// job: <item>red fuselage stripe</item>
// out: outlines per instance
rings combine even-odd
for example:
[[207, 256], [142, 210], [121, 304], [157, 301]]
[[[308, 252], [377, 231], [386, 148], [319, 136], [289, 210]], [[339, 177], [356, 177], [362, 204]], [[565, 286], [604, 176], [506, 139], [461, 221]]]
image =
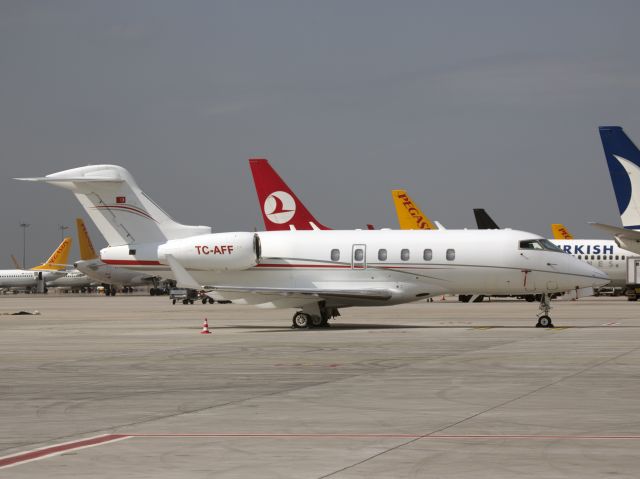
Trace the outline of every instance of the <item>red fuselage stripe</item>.
[[0, 460], [0, 467], [5, 467], [10, 465], [32, 460], [46, 456], [66, 451], [113, 441], [126, 438], [131, 436], [113, 434], [73, 442], [49, 447], [11, 456], [1, 459]]

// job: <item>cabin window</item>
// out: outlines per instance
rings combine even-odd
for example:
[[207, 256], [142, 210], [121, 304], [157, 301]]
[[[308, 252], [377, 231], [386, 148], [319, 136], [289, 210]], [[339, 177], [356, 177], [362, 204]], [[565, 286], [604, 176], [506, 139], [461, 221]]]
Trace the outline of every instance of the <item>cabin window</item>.
[[619, 255], [616, 255], [615, 258], [615, 260], [619, 260]]
[[623, 254], [621, 257], [622, 260], [625, 260], [625, 256]]
[[455, 260], [455, 249], [447, 249], [446, 254], [446, 258], [448, 261], [452, 261]]
[[410, 253], [409, 249], [402, 249], [401, 252], [401, 260], [404, 261], [408, 261], [410, 258]]
[[136, 255], [136, 249], [129, 249], [129, 255], [134, 256]]
[[340, 250], [338, 249], [332, 249], [331, 252], [331, 260], [334, 261], [339, 261], [340, 257]]
[[378, 252], [378, 260], [381, 261], [386, 261], [387, 259], [387, 250], [385, 249], [379, 249]]
[[424, 261], [431, 261], [433, 256], [432, 249], [425, 249], [423, 252], [423, 257]]
[[601, 256], [599, 255], [597, 255], [597, 260], [600, 260], [601, 258]]
[[582, 259], [582, 255], [578, 255], [578, 259], [581, 260]]
[[363, 249], [362, 249], [359, 248], [354, 251], [354, 261], [361, 262], [362, 262], [364, 258], [364, 254]]

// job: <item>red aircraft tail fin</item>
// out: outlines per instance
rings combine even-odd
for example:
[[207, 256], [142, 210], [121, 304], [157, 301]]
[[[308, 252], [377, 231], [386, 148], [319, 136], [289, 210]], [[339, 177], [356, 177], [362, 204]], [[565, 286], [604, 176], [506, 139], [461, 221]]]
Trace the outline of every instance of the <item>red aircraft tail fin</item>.
[[294, 193], [265, 159], [249, 159], [250, 166], [265, 226], [267, 231], [296, 229], [297, 230], [308, 230], [317, 229], [326, 230], [331, 229], [318, 222]]

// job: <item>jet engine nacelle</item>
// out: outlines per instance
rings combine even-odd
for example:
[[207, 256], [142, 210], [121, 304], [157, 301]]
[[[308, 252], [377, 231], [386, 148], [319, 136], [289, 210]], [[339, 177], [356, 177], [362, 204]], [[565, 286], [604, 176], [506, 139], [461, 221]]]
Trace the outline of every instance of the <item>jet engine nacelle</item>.
[[167, 255], [170, 255], [184, 267], [203, 270], [244, 270], [257, 265], [260, 259], [260, 244], [258, 235], [247, 232], [233, 232], [231, 233], [221, 233], [202, 235], [182, 239], [172, 240], [158, 246], [158, 259], [161, 263], [168, 264]]

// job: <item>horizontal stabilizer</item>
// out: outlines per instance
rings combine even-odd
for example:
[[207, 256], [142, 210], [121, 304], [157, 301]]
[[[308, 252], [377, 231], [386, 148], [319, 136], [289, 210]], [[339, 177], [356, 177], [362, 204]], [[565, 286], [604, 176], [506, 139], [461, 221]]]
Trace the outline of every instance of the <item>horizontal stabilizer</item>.
[[635, 241], [640, 241], [640, 231], [623, 228], [610, 225], [593, 222], [589, 222], [589, 224], [599, 229], [615, 236], [619, 238], [623, 238]]

